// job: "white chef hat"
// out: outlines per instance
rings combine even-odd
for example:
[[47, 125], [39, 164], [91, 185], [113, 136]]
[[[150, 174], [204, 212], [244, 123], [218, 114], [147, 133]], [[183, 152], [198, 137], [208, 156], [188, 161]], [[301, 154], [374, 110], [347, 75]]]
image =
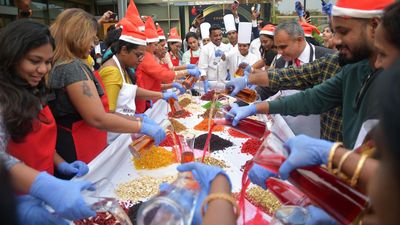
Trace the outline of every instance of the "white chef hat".
[[202, 23], [201, 22], [200, 28], [202, 40], [203, 39], [209, 38], [210, 33], [209, 30], [211, 26], [210, 23], [206, 22]]
[[250, 44], [251, 40], [252, 23], [250, 22], [240, 22], [239, 25], [238, 30], [239, 28], [238, 35], [238, 43], [243, 44]]
[[223, 18], [226, 30], [227, 31], [225, 32], [236, 31], [236, 29], [234, 17], [232, 14], [228, 14], [223, 17]]

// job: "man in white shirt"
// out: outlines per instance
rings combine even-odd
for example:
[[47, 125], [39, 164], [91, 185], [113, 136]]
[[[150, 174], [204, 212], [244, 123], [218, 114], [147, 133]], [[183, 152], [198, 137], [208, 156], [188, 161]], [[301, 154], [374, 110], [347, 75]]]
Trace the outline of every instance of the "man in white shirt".
[[235, 72], [236, 72], [240, 64], [246, 64], [251, 66], [259, 60], [260, 58], [253, 54], [249, 51], [251, 37], [252, 23], [246, 22], [240, 22], [239, 25], [238, 46], [238, 50], [235, 50], [237, 49], [232, 50], [227, 54], [226, 59], [228, 69], [231, 76], [235, 76]]
[[[209, 81], [217, 81], [221, 82], [225, 81], [226, 75], [227, 74], [226, 63], [222, 60], [221, 60], [225, 52], [226, 54], [229, 50], [228, 46], [222, 42], [222, 31], [220, 25], [212, 25], [210, 29], [210, 38], [211, 42], [204, 46], [201, 51], [198, 66], [201, 72], [201, 76], [206, 76]], [[210, 82], [210, 85], [213, 86], [213, 83]]]
[[[290, 66], [298, 67], [304, 64], [309, 63], [320, 57], [333, 52], [332, 50], [312, 45], [306, 41], [302, 26], [296, 22], [290, 22], [288, 23], [282, 23], [277, 26], [275, 30], [274, 43], [277, 48], [278, 54], [282, 54], [280, 58], [276, 60], [275, 68], [284, 68]], [[285, 116], [284, 119], [295, 134], [305, 134], [316, 138], [320, 138], [320, 120], [319, 115], [312, 115], [308, 116], [298, 116], [294, 117], [290, 116]], [[274, 97], [291, 95], [300, 91], [297, 90], [285, 90], [280, 92]]]

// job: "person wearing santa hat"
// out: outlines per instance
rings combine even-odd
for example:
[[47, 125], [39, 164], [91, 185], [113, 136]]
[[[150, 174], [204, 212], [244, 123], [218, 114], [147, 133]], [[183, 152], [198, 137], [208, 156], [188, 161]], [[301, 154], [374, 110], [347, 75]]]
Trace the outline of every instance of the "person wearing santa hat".
[[342, 122], [343, 142], [346, 147], [351, 148], [356, 147], [356, 141], [363, 139], [364, 132], [359, 135], [362, 125], [372, 119], [376, 119], [379, 117], [376, 111], [377, 107], [373, 105], [376, 103], [376, 79], [380, 71], [375, 68], [373, 64], [377, 55], [373, 46], [376, 37], [375, 31], [378, 26], [384, 8], [394, 2], [393, 0], [377, 1], [372, 1], [368, 0], [358, 1], [339, 0], [333, 8], [332, 13], [333, 26], [336, 31], [334, 41], [338, 49], [339, 56], [338, 60], [340, 64], [347, 64], [334, 76], [321, 84], [300, 93], [286, 97], [277, 101], [264, 102], [251, 109], [249, 108], [241, 108], [235, 109], [234, 115], [238, 115], [236, 121], [256, 113], [277, 113], [294, 116], [315, 113], [321, 113], [342, 105], [342, 113], [343, 117]]
[[[146, 51], [144, 57], [142, 61], [139, 65], [136, 72], [137, 80], [137, 85], [142, 88], [154, 91], [159, 92], [166, 88], [170, 88], [172, 86], [180, 90], [182, 89], [179, 83], [173, 81], [176, 79], [182, 78], [188, 76], [188, 75], [198, 77], [200, 76], [200, 72], [195, 65], [190, 64], [185, 66], [185, 70], [174, 71], [160, 64], [160, 59], [155, 55], [157, 51], [163, 51], [164, 46], [163, 45], [164, 41], [159, 42], [159, 35], [152, 20], [146, 20], [146, 30], [147, 44]], [[149, 108], [150, 108], [153, 102], [139, 99], [136, 99], [136, 113], [143, 113]], [[162, 84], [171, 84], [166, 86]]]
[[[227, 31], [227, 36], [229, 41], [228, 45], [227, 43], [229, 49], [234, 49], [232, 48], [238, 49], [238, 45], [237, 47], [238, 41], [238, 35], [235, 22], [234, 16], [232, 14], [228, 14], [223, 17], [225, 28], [226, 33]], [[251, 35], [251, 30], [250, 33]]]
[[167, 41], [168, 47], [168, 51], [167, 58], [168, 62], [171, 62], [172, 67], [169, 68], [171, 68], [180, 66], [180, 59], [181, 61], [180, 53], [182, 46], [182, 39], [179, 34], [177, 30], [177, 28], [171, 28], [170, 31]]
[[244, 69], [247, 73], [251, 72], [245, 70], [250, 70], [250, 67], [260, 59], [257, 56], [249, 52], [251, 37], [252, 23], [248, 22], [240, 22], [239, 25], [238, 46], [238, 50], [235, 49], [230, 51], [226, 56], [226, 60], [227, 66], [229, 73], [234, 77], [240, 77], [244, 76], [243, 69], [238, 71], [242, 71], [238, 73], [237, 72], [239, 68]]
[[257, 63], [256, 62], [253, 66], [254, 69], [261, 69], [265, 67], [265, 69], [268, 69], [271, 65], [272, 64], [274, 59], [277, 54], [276, 50], [274, 48], [274, 34], [275, 26], [272, 24], [268, 24], [262, 28], [260, 32], [259, 42], [260, 44], [257, 50], [257, 54], [255, 54], [261, 58]]
[[[143, 58], [146, 47], [146, 41], [150, 42], [149, 37], [147, 40], [145, 33], [141, 31], [131, 23], [129, 21], [123, 24], [122, 33], [118, 42], [114, 47], [115, 52], [110, 60], [104, 62], [99, 72], [105, 87], [108, 98], [109, 108], [109, 112], [125, 115], [134, 118], [134, 116], [141, 117], [148, 123], [157, 124], [149, 118], [144, 115], [135, 115], [136, 108], [135, 99], [153, 100], [162, 99], [167, 100], [170, 98], [177, 98], [174, 92], [157, 92], [144, 89], [134, 84], [129, 73], [131, 73], [130, 68], [137, 68], [137, 67]], [[108, 132], [108, 143], [112, 143], [119, 135], [118, 133]], [[150, 38], [151, 39], [158, 42], [158, 34], [154, 32]], [[152, 18], [148, 17], [146, 23], [146, 29], [152, 21]]]

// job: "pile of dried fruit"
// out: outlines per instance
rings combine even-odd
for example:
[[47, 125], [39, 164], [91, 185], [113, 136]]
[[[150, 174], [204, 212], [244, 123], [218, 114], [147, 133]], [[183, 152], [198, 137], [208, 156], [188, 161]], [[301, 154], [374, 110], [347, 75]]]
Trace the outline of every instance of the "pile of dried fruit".
[[[212, 134], [210, 142], [210, 150], [211, 152], [219, 150], [222, 150], [233, 145], [233, 143], [228, 140], [226, 140], [216, 135]], [[204, 134], [197, 137], [196, 137], [195, 141], [194, 148], [197, 149], [203, 150], [207, 138], [207, 134]]]
[[209, 91], [202, 96], [201, 99], [202, 100], [206, 101], [210, 101], [212, 100], [215, 93], [215, 92], [216, 91], [212, 90], [210, 91]]
[[236, 129], [229, 128], [228, 131], [229, 135], [233, 137], [240, 138], [250, 138], [249, 136], [240, 132], [235, 130]]
[[241, 152], [244, 153], [248, 153], [254, 156], [256, 154], [262, 143], [262, 141], [252, 138], [246, 141], [246, 142], [242, 144]]
[[181, 110], [174, 113], [172, 111], [168, 113], [169, 118], [170, 117], [177, 118], [183, 118], [190, 117], [192, 114], [186, 110], [184, 109]]
[[[209, 125], [209, 120], [210, 119], [206, 118], [204, 119], [198, 124], [194, 127], [195, 130], [202, 131], [208, 131]], [[215, 132], [220, 132], [224, 130], [224, 126], [220, 125], [218, 125], [214, 127], [212, 131]], [[211, 121], [210, 127], [212, 127], [214, 123], [215, 122]]]
[[[228, 168], [229, 166], [228, 167], [224, 161], [208, 156], [205, 156], [204, 161], [203, 163], [209, 165], [216, 166], [222, 168]], [[199, 159], [196, 159], [196, 161], [201, 162], [201, 158], [197, 158]]]
[[192, 101], [188, 98], [183, 98], [183, 99], [179, 101], [179, 105], [182, 107], [184, 107], [188, 106], [191, 102]]
[[187, 127], [178, 121], [172, 118], [171, 117], [170, 121], [173, 127], [175, 132], [177, 133], [187, 130]]

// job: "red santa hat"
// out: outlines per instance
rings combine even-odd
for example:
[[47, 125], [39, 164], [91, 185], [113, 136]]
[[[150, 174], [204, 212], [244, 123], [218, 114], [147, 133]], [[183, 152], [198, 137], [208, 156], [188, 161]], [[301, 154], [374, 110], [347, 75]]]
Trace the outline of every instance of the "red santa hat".
[[143, 21], [140, 16], [139, 12], [133, 0], [130, 0], [130, 2], [127, 9], [125, 17], [131, 21], [134, 25], [138, 27], [139, 30], [144, 31], [145, 29], [145, 25]]
[[264, 26], [260, 32], [260, 36], [262, 34], [271, 36], [275, 36], [274, 35], [275, 26], [271, 24], [266, 24], [268, 25]]
[[395, 0], [338, 0], [332, 10], [332, 16], [348, 17], [359, 18], [367, 18], [380, 17], [383, 13], [385, 7], [395, 2]]
[[119, 39], [133, 44], [142, 45], [146, 46], [146, 36], [144, 32], [142, 31], [136, 26], [127, 19], [123, 20], [121, 20], [119, 24], [122, 29], [121, 35]]
[[177, 31], [177, 28], [173, 27], [175, 28], [171, 28], [169, 34], [169, 36], [167, 42], [182, 42], [182, 40], [180, 36]]
[[166, 38], [164, 34], [164, 32], [160, 25], [157, 23], [156, 22], [156, 26], [159, 40], [165, 40]]
[[315, 31], [315, 33], [319, 35], [320, 33], [320, 32], [316, 26], [310, 24], [305, 22], [301, 22], [300, 25], [302, 26], [304, 33], [305, 37], [312, 37], [313, 31]]
[[159, 42], [159, 36], [158, 34], [154, 23], [152, 17], [147, 17], [145, 24], [145, 31], [146, 39], [147, 43], [150, 43]]

